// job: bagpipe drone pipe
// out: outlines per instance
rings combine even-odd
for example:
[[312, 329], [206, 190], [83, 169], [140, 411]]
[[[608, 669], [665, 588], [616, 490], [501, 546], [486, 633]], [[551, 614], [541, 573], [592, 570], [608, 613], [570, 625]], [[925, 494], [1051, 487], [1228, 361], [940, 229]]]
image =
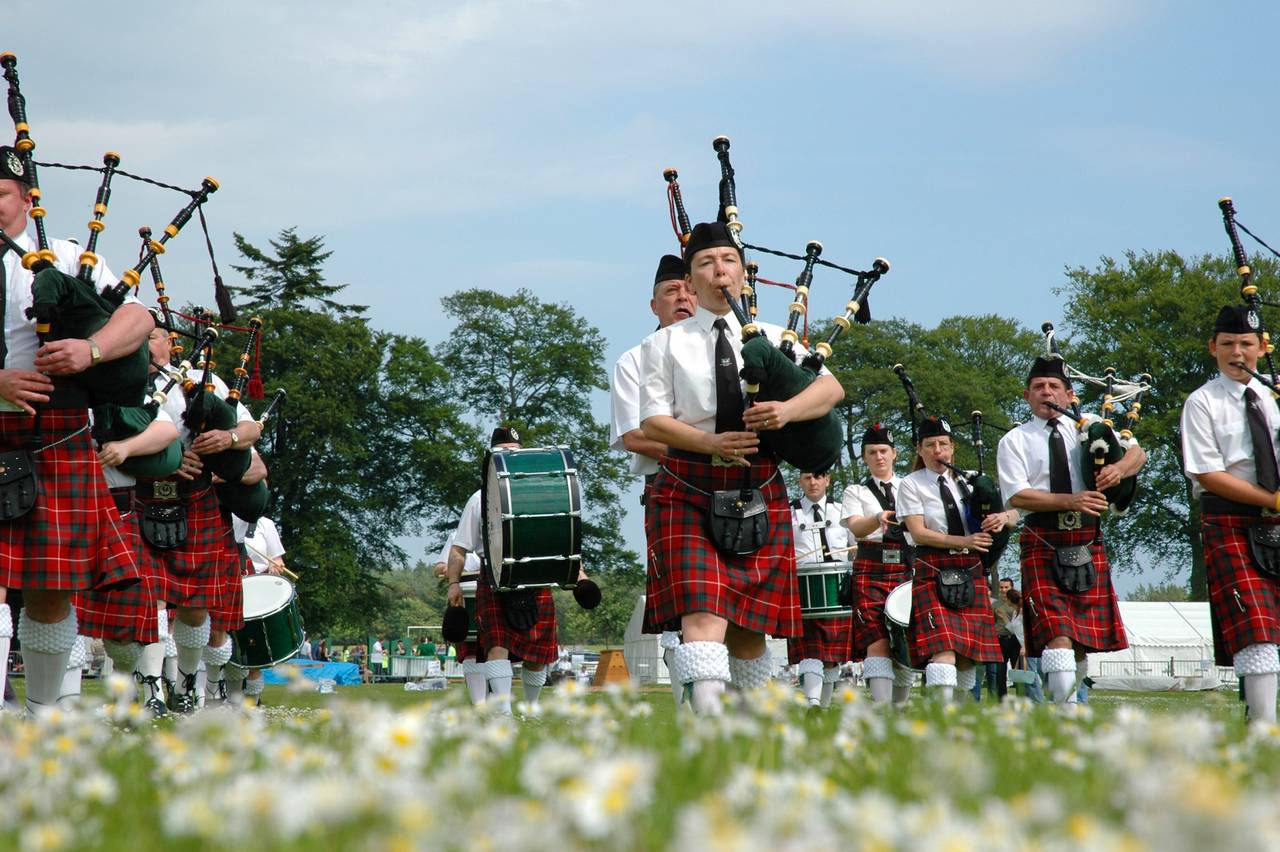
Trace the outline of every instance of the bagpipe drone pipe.
[[[964, 470], [951, 463], [943, 462], [957, 477], [966, 496], [965, 505], [968, 526], [973, 533], [979, 531], [983, 520], [989, 515], [1003, 512], [1005, 508], [998, 485], [993, 477], [985, 472], [985, 442], [983, 437], [984, 419], [981, 410], [973, 410], [970, 417], [971, 429], [970, 438], [978, 463], [975, 470]], [[913, 383], [902, 364], [895, 364], [892, 368], [903, 386], [907, 401], [907, 418], [910, 423], [913, 449], [919, 444], [919, 423], [926, 415]], [[992, 545], [981, 556], [984, 566], [990, 568], [998, 562], [1007, 547], [1012, 531], [1012, 525], [1006, 524], [1000, 531], [992, 534]]]
[[[104, 326], [137, 283], [150, 258], [164, 251], [164, 244], [176, 234], [219, 185], [211, 178], [205, 178], [199, 191], [179, 190], [189, 195], [191, 200], [172, 220], [159, 240], [151, 241], [138, 265], [125, 271], [118, 283], [104, 294], [94, 283], [94, 270], [99, 262], [96, 247], [110, 200], [112, 180], [116, 173], [171, 189], [179, 189], [118, 170], [120, 155], [108, 151], [101, 168], [37, 163], [31, 155], [36, 145], [30, 134], [25, 99], [20, 90], [16, 57], [11, 53], [0, 54], [0, 67], [8, 84], [7, 105], [16, 130], [15, 146], [31, 190], [32, 204], [30, 215], [35, 225], [37, 248], [27, 253], [11, 236], [0, 231], [0, 241], [21, 256], [23, 266], [33, 272], [32, 303], [27, 316], [35, 321], [37, 334], [42, 343], [58, 340], [89, 338]], [[95, 198], [88, 242], [79, 259], [77, 275], [67, 275], [55, 267], [56, 257], [48, 242], [37, 168], [42, 165], [99, 171], [103, 176]], [[145, 342], [139, 349], [121, 358], [101, 362], [67, 378], [67, 382], [84, 390], [91, 406], [110, 404], [132, 408], [143, 398], [149, 371], [149, 358]]]
[[1241, 364], [1236, 365], [1264, 383], [1276, 396], [1280, 396], [1280, 388], [1273, 358], [1274, 346], [1263, 319], [1262, 305], [1280, 307], [1280, 302], [1263, 299], [1254, 280], [1254, 272], [1239, 236], [1238, 230], [1243, 230], [1275, 256], [1280, 257], [1276, 251], [1236, 219], [1236, 212], [1232, 198], [1223, 196], [1218, 203], [1226, 232], [1230, 240], [1233, 256], [1241, 282], [1240, 295], [1248, 307], [1248, 322], [1251, 328], [1255, 328], [1261, 337], [1263, 353], [1267, 367], [1267, 377]]
[[[1134, 442], [1134, 431], [1142, 408], [1141, 397], [1152, 387], [1153, 379], [1149, 373], [1143, 373], [1135, 380], [1119, 379], [1115, 367], [1106, 367], [1103, 377], [1094, 377], [1072, 367], [1059, 352], [1052, 323], [1046, 322], [1041, 325], [1045, 340], [1046, 358], [1062, 360], [1064, 372], [1071, 381], [1082, 381], [1103, 389], [1101, 415], [1091, 416], [1081, 412], [1078, 397], [1069, 382], [1070, 405], [1066, 407], [1048, 403], [1050, 407], [1071, 420], [1076, 425], [1082, 460], [1082, 474], [1086, 490], [1096, 490], [1097, 473], [1105, 467], [1118, 462]], [[1137, 496], [1137, 478], [1135, 474], [1104, 490], [1111, 512], [1124, 515]], [[1117, 430], [1116, 424], [1121, 402], [1128, 402], [1123, 412], [1124, 425]]]
[[[712, 141], [721, 167], [718, 220], [724, 222], [738, 248], [799, 261], [804, 264], [793, 285], [781, 285], [794, 291], [787, 322], [776, 347], [756, 322], [758, 284], [778, 284], [758, 277], [758, 267], [753, 261], [746, 264], [747, 277], [740, 299], [725, 298], [742, 328], [741, 375], [746, 388], [745, 403], [748, 408], [756, 402], [789, 400], [805, 390], [817, 378], [838, 337], [854, 323], [870, 322], [868, 298], [872, 286], [890, 269], [888, 261], [877, 257], [869, 271], [853, 270], [820, 258], [824, 246], [815, 240], [808, 243], [802, 256], [744, 243], [741, 239], [742, 224], [737, 206], [735, 174], [729, 157], [729, 138], [721, 136]], [[843, 445], [843, 426], [835, 409], [818, 419], [788, 423], [780, 429], [760, 432], [761, 448], [803, 471], [825, 471], [838, 463]], [[801, 321], [807, 330], [808, 303], [815, 265], [834, 269], [856, 278], [853, 294], [842, 314], [834, 317], [832, 330], [798, 365], [796, 344], [801, 342]], [[691, 231], [675, 169], [666, 169], [663, 174], [666, 184], [672, 223], [683, 250]]]

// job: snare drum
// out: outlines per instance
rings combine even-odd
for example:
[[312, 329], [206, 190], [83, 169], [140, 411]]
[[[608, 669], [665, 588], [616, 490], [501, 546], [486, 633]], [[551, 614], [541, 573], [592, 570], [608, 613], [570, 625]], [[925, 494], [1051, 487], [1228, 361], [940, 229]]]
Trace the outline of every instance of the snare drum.
[[801, 563], [797, 565], [800, 603], [803, 619], [852, 617], [852, 609], [837, 602], [840, 583], [851, 575], [852, 563], [844, 562]]
[[895, 587], [886, 598], [884, 610], [892, 659], [903, 667], [911, 668], [909, 648], [909, 630], [911, 614], [912, 581], [906, 581]]
[[298, 653], [305, 639], [305, 632], [294, 587], [286, 578], [267, 574], [243, 577], [244, 627], [230, 632], [233, 639], [233, 661], [240, 667], [254, 669], [267, 668], [291, 658]]
[[519, 449], [493, 449], [485, 458], [485, 486], [482, 492], [482, 530], [491, 585], [501, 591], [520, 588], [557, 586], [572, 589], [576, 584], [581, 566], [582, 510], [577, 471], [573, 456], [566, 447]]

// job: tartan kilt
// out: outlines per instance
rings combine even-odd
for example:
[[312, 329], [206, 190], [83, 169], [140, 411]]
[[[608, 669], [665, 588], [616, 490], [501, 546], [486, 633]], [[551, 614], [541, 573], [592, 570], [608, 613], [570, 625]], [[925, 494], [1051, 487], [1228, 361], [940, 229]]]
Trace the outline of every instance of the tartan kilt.
[[477, 661], [483, 662], [485, 658], [481, 655], [478, 642], [465, 641], [455, 645], [455, 657], [458, 662], [462, 662], [468, 657], [475, 657]]
[[[231, 532], [223, 516], [214, 489], [210, 486], [189, 496], [186, 500], [188, 535], [186, 541], [179, 547], [167, 550], [151, 549], [161, 570], [157, 593], [171, 608], [214, 609], [220, 607], [223, 588], [226, 583], [226, 561], [224, 539], [231, 538]], [[142, 498], [149, 481], [139, 483], [135, 511], [140, 517], [149, 500]]]
[[[1061, 635], [1071, 639], [1073, 646], [1091, 652], [1120, 650], [1129, 647], [1112, 582], [1101, 529], [1093, 524], [1074, 530], [1055, 530], [1026, 525], [1020, 534], [1023, 604], [1026, 645], [1025, 652], [1028, 657], [1038, 657], [1052, 639]], [[1084, 545], [1095, 539], [1091, 551], [1097, 579], [1092, 589], [1076, 595], [1063, 591], [1053, 576], [1054, 547]]]
[[[536, 623], [528, 632], [523, 633], [512, 629], [506, 620], [500, 595], [483, 579], [477, 583], [476, 604], [476, 619], [478, 630], [478, 644], [482, 653], [497, 647], [506, 648], [512, 656], [533, 663], [550, 663], [558, 660], [557, 625], [554, 601], [550, 587], [536, 590], [538, 617]], [[484, 655], [477, 655], [478, 660], [484, 660]]]
[[[226, 554], [223, 571], [223, 583], [220, 606], [210, 610], [211, 629], [226, 631], [241, 629], [244, 625], [243, 582], [247, 558], [241, 551], [241, 545], [233, 540], [229, 523], [225, 550]], [[252, 573], [251, 566], [248, 571]]]
[[[996, 634], [994, 614], [986, 585], [985, 571], [978, 553], [951, 553], [930, 548], [917, 548], [913, 562], [915, 573], [913, 583], [909, 650], [914, 667], [922, 668], [934, 654], [947, 651], [977, 662], [1000, 662], [1003, 658]], [[940, 601], [937, 590], [937, 572], [941, 569], [969, 569], [976, 585], [974, 603], [963, 610], [950, 609]]]
[[[723, 618], [743, 630], [789, 638], [803, 636], [790, 509], [784, 484], [772, 457], [755, 455], [750, 469], [720, 467], [682, 455], [666, 455], [654, 481], [646, 509], [645, 524], [649, 561], [644, 633], [681, 629], [681, 616], [705, 611]], [[689, 490], [676, 477], [705, 492], [741, 488], [745, 481], [760, 488], [769, 508], [770, 536], [761, 550], [746, 556], [726, 555], [717, 550], [706, 532], [709, 497]]]
[[124, 643], [134, 641], [147, 644], [160, 640], [156, 591], [159, 574], [151, 549], [143, 544], [137, 514], [131, 511], [121, 515], [121, 523], [136, 559], [141, 577], [141, 582], [123, 589], [94, 590], [78, 593], [74, 600], [77, 616], [78, 632], [83, 635]]
[[855, 559], [853, 576], [854, 612], [852, 626], [852, 659], [860, 661], [865, 658], [868, 647], [878, 640], [889, 640], [884, 608], [887, 597], [896, 587], [910, 579], [910, 565], [887, 565], [860, 555]]
[[[34, 456], [38, 496], [34, 507], [22, 518], [0, 523], [0, 588], [70, 591], [121, 588], [137, 584], [141, 578], [125, 529], [106, 482], [88, 429]], [[87, 410], [71, 408], [45, 409], [40, 415], [39, 445], [46, 446], [87, 425]], [[35, 419], [23, 413], [0, 413], [0, 451], [24, 449], [34, 434]]]
[[1204, 514], [1201, 529], [1209, 595], [1216, 665], [1232, 666], [1235, 653], [1252, 644], [1267, 643], [1280, 644], [1280, 582], [1257, 569], [1249, 552], [1248, 529], [1255, 525], [1280, 523], [1280, 518], [1265, 519], [1249, 516], [1221, 514]]
[[789, 639], [787, 643], [789, 664], [794, 665], [805, 659], [818, 659], [829, 666], [842, 664], [851, 659], [852, 647], [852, 622], [850, 616], [835, 618], [808, 619], [803, 621], [803, 636], [799, 639]]

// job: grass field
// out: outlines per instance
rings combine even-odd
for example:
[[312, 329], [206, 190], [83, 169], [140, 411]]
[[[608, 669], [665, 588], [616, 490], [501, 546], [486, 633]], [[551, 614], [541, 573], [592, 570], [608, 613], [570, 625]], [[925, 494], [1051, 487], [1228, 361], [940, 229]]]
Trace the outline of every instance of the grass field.
[[146, 850], [179, 844], [183, 849], [761, 849], [1103, 849], [1280, 848], [1280, 822], [1274, 790], [1280, 775], [1280, 730], [1244, 730], [1235, 696], [1229, 693], [1093, 694], [1091, 707], [1071, 714], [1022, 702], [941, 708], [917, 698], [906, 712], [880, 711], [851, 689], [827, 712], [811, 713], [781, 684], [717, 719], [676, 718], [668, 692], [548, 690], [538, 711], [513, 719], [466, 708], [460, 686], [446, 694], [411, 692], [389, 685], [342, 688], [333, 696], [269, 686], [261, 711], [217, 710], [154, 725], [139, 720], [122, 681], [116, 688], [90, 684], [85, 696], [96, 711], [34, 722], [5, 718], [0, 725], [0, 848]]

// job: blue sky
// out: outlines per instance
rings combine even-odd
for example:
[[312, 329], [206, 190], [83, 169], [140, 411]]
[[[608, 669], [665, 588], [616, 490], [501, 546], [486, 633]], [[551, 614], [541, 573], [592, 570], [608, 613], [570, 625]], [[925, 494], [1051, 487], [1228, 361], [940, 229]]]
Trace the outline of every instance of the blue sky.
[[[462, 287], [529, 288], [545, 299], [570, 302], [609, 339], [608, 364], [652, 327], [645, 300], [656, 257], [673, 248], [660, 170], [676, 166], [694, 220], [713, 214], [718, 171], [709, 140], [720, 133], [731, 136], [745, 238], [799, 253], [808, 239], [823, 240], [828, 259], [862, 268], [880, 254], [894, 263], [872, 300], [876, 312], [931, 323], [954, 313], [998, 312], [1031, 324], [1060, 317], [1061, 270], [1133, 249], [1226, 252], [1215, 200], [1231, 193], [1244, 223], [1280, 239], [1273, 102], [1277, 75], [1269, 41], [1280, 22], [1270, 3], [967, 2], [892, 4], [867, 2], [618, 4], [569, 0], [352, 4], [287, 2], [178, 5], [125, 15], [103, 6], [19, 0], [8, 19], [38, 23], [31, 44], [0, 44], [17, 54], [40, 158], [95, 163], [108, 148], [120, 152], [124, 168], [192, 187], [207, 173], [223, 183], [207, 209], [224, 273], [233, 261], [232, 229], [261, 245], [283, 226], [325, 236], [334, 253], [327, 274], [383, 328], [439, 341], [446, 332], [438, 299]], [[100, 247], [117, 271], [136, 250], [136, 228], [163, 225], [182, 203], [178, 196], [119, 180]], [[96, 181], [88, 175], [43, 174], [51, 234], [84, 238]], [[211, 301], [210, 275], [194, 228], [172, 245], [164, 267], [175, 301]], [[847, 298], [844, 279], [819, 275], [812, 294], [815, 314], [834, 314]], [[762, 275], [791, 279], [796, 270], [762, 261]], [[638, 551], [642, 536], [636, 511], [623, 532]], [[783, 316], [784, 300], [766, 292], [762, 312]]]

